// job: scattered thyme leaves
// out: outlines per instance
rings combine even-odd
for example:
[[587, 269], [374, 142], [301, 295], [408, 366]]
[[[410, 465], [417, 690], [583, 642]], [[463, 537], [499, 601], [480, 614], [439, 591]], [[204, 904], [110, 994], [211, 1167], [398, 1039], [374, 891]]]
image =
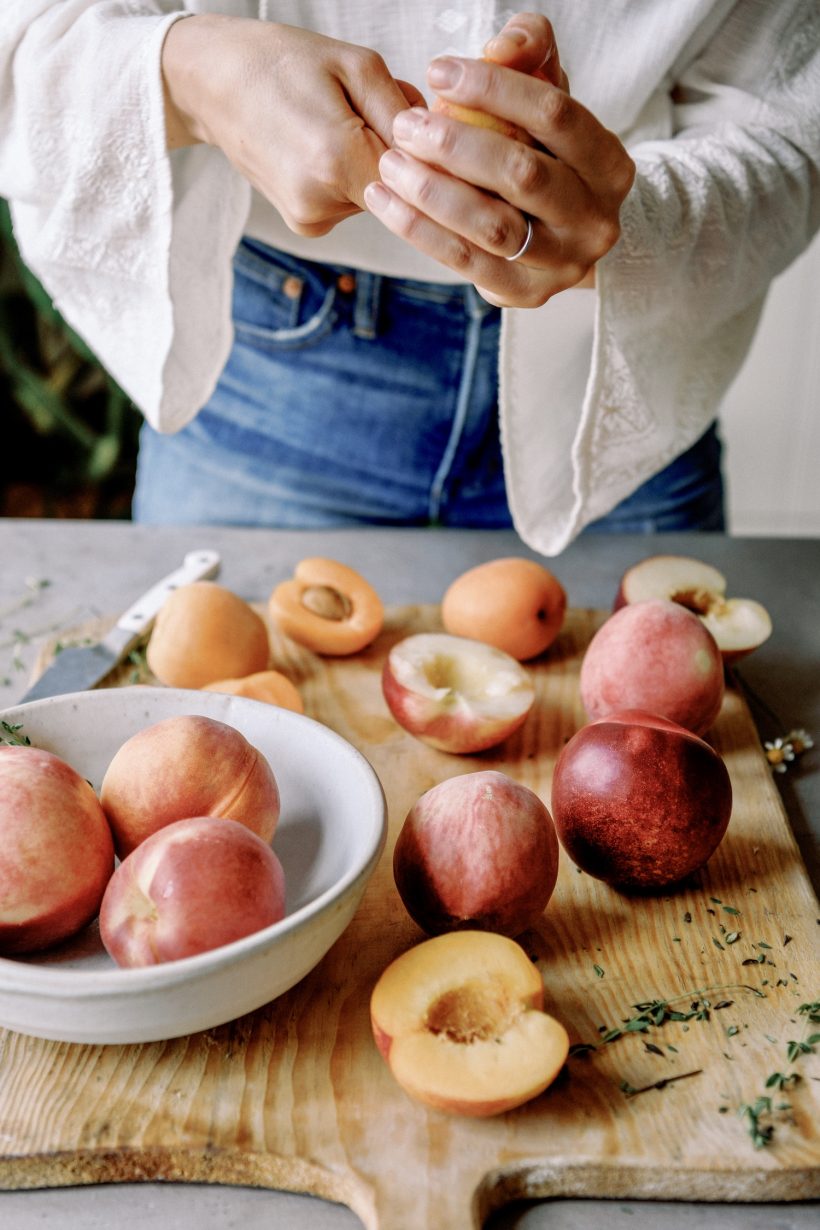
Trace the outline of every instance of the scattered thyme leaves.
[[593, 964], [593, 969], [597, 977], [601, 978], [605, 977], [605, 972], [601, 966], [597, 964]]
[[772, 1102], [770, 1097], [758, 1097], [753, 1104], [742, 1104], [738, 1109], [738, 1114], [747, 1121], [746, 1126], [753, 1143], [756, 1149], [767, 1146], [771, 1141], [775, 1127], [771, 1124], [761, 1124], [761, 1117], [770, 1114], [772, 1109]]
[[22, 723], [11, 724], [3, 720], [0, 723], [0, 744], [11, 746], [31, 746], [31, 742], [28, 736], [18, 734], [22, 729]]

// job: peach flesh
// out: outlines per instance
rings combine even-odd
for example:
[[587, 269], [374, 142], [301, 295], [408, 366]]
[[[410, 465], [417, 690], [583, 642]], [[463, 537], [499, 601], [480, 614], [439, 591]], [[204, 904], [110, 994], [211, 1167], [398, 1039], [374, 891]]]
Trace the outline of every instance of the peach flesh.
[[196, 817], [172, 823], [148, 838], [120, 864], [108, 884], [100, 910], [100, 934], [107, 951], [121, 967], [135, 967], [162, 963], [208, 951], [240, 939], [280, 920], [284, 914], [285, 888], [282, 866], [270, 846], [244, 826], [213, 817]]
[[482, 642], [443, 633], [419, 633], [405, 638], [392, 647], [383, 666], [382, 687], [387, 705], [396, 721], [409, 732], [435, 748], [452, 753], [471, 753], [496, 746], [523, 725], [534, 703], [535, 691], [531, 677], [514, 658]]
[[492, 933], [461, 931], [423, 942], [394, 960], [381, 975], [371, 996], [371, 1020], [374, 1038], [395, 1079], [412, 1098], [447, 1112], [484, 1118], [514, 1108], [545, 1090], [561, 1069], [568, 1053], [568, 1038], [563, 1026], [543, 1012], [543, 986], [539, 971], [514, 941]]
[[758, 602], [749, 598], [726, 597], [727, 581], [717, 569], [701, 560], [687, 556], [657, 555], [647, 557], [626, 570], [621, 579], [614, 603], [615, 611], [627, 604], [652, 598], [667, 598], [694, 612], [714, 636], [726, 663], [736, 662], [765, 642], [772, 633], [772, 622], [767, 610]]
[[279, 793], [273, 770], [263, 755], [234, 727], [201, 715], [178, 715], [148, 726], [123, 743], [111, 761], [102, 782], [100, 798], [110, 824], [119, 858], [123, 858], [149, 835], [165, 825], [193, 815], [213, 815], [236, 820], [270, 842], [279, 817]]
[[697, 616], [676, 603], [659, 598], [626, 605], [610, 616], [594, 635], [584, 655], [580, 675], [581, 702], [592, 720], [621, 708], [636, 708], [663, 716], [701, 735], [707, 731], [719, 714], [725, 689], [723, 658], [714, 639]]
[[19, 954], [40, 950], [72, 936], [96, 916], [107, 882], [114, 870], [114, 850], [108, 823], [91, 786], [64, 761], [50, 752], [32, 747], [0, 747], [0, 953]]
[[553, 775], [552, 810], [560, 843], [579, 868], [617, 888], [649, 892], [678, 885], [704, 866], [722, 840], [729, 823], [732, 805], [732, 788], [727, 768], [715, 749], [677, 723], [629, 709], [592, 722], [577, 732], [561, 750]]
[[534, 792], [498, 771], [481, 771], [449, 778], [423, 794], [408, 813], [394, 848], [394, 876], [399, 895], [414, 921], [430, 936], [459, 928], [484, 929], [515, 937], [537, 922], [550, 900], [557, 879], [559, 852], [553, 821], [546, 807]]

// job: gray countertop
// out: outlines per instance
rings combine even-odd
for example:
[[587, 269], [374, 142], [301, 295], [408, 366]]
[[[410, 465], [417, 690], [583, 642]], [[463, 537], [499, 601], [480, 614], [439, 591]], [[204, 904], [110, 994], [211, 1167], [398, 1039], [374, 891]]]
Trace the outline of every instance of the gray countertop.
[[[370, 579], [387, 603], [439, 601], [448, 582], [471, 565], [504, 554], [531, 555], [514, 533], [503, 531], [398, 530], [274, 531], [247, 529], [135, 526], [127, 522], [0, 521], [0, 709], [13, 705], [23, 693], [42, 641], [93, 617], [117, 614], [161, 576], [172, 571], [191, 548], [213, 547], [223, 555], [220, 582], [250, 601], [262, 601], [302, 556], [320, 554], [342, 559]], [[757, 597], [772, 615], [774, 633], [765, 646], [742, 662], [739, 673], [763, 739], [802, 725], [820, 742], [820, 540], [740, 539], [720, 535], [598, 536], [580, 538], [557, 559], [544, 561], [565, 586], [571, 606], [610, 608], [623, 569], [655, 552], [694, 555], [717, 566], [727, 578], [730, 595]], [[100, 1230], [114, 1222], [123, 1230], [159, 1225], [165, 1230], [225, 1230], [229, 1227], [352, 1228], [361, 1224], [347, 1209], [306, 1197], [249, 1189], [148, 1184], [0, 1193], [0, 1221], [6, 1230], [30, 1230], [45, 1225]], [[606, 1222], [612, 1230], [662, 1230], [673, 1225], [679, 1230], [803, 1230], [817, 1225], [817, 1205], [724, 1205], [558, 1200], [509, 1207], [491, 1219], [492, 1230], [521, 1227], [544, 1230], [577, 1230]], [[777, 779], [787, 813], [816, 890], [820, 882], [820, 746]]]

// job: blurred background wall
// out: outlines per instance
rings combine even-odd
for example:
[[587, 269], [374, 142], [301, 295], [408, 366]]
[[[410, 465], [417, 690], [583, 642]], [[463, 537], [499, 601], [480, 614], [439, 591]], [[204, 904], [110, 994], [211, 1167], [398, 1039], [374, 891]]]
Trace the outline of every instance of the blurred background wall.
[[[4, 440], [0, 453], [0, 516], [128, 518], [140, 416], [78, 338], [61, 322], [41, 288], [18, 260], [6, 205], [0, 200], [0, 399]], [[733, 534], [757, 536], [820, 536], [820, 293], [820, 236], [810, 249], [774, 283], [751, 353], [727, 397], [721, 418], [726, 455], [730, 528]]]

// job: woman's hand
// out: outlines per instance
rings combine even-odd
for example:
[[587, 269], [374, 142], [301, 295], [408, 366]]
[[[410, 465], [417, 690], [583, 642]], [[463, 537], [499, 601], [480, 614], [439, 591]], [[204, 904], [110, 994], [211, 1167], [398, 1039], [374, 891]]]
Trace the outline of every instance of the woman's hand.
[[[634, 164], [618, 138], [569, 94], [550, 23], [536, 14], [518, 14], [488, 46], [483, 61], [446, 57], [433, 62], [428, 73], [429, 84], [444, 100], [509, 120], [534, 138], [534, 145], [418, 107], [399, 113], [393, 124], [394, 147], [380, 159], [381, 182], [367, 186], [366, 204], [388, 229], [474, 283], [488, 301], [499, 306], [539, 307], [555, 293], [583, 282], [619, 237], [619, 209], [634, 180]], [[529, 219], [533, 230], [525, 251], [515, 259], [527, 238]]]
[[364, 187], [378, 175], [378, 158], [390, 146], [394, 116], [423, 99], [417, 89], [394, 79], [377, 53], [294, 27], [246, 19], [201, 14], [173, 23], [164, 42], [162, 62], [166, 104], [166, 129], [169, 148], [203, 142], [219, 147], [248, 181], [273, 203], [293, 232], [312, 236], [327, 233], [338, 221], [364, 209]]

